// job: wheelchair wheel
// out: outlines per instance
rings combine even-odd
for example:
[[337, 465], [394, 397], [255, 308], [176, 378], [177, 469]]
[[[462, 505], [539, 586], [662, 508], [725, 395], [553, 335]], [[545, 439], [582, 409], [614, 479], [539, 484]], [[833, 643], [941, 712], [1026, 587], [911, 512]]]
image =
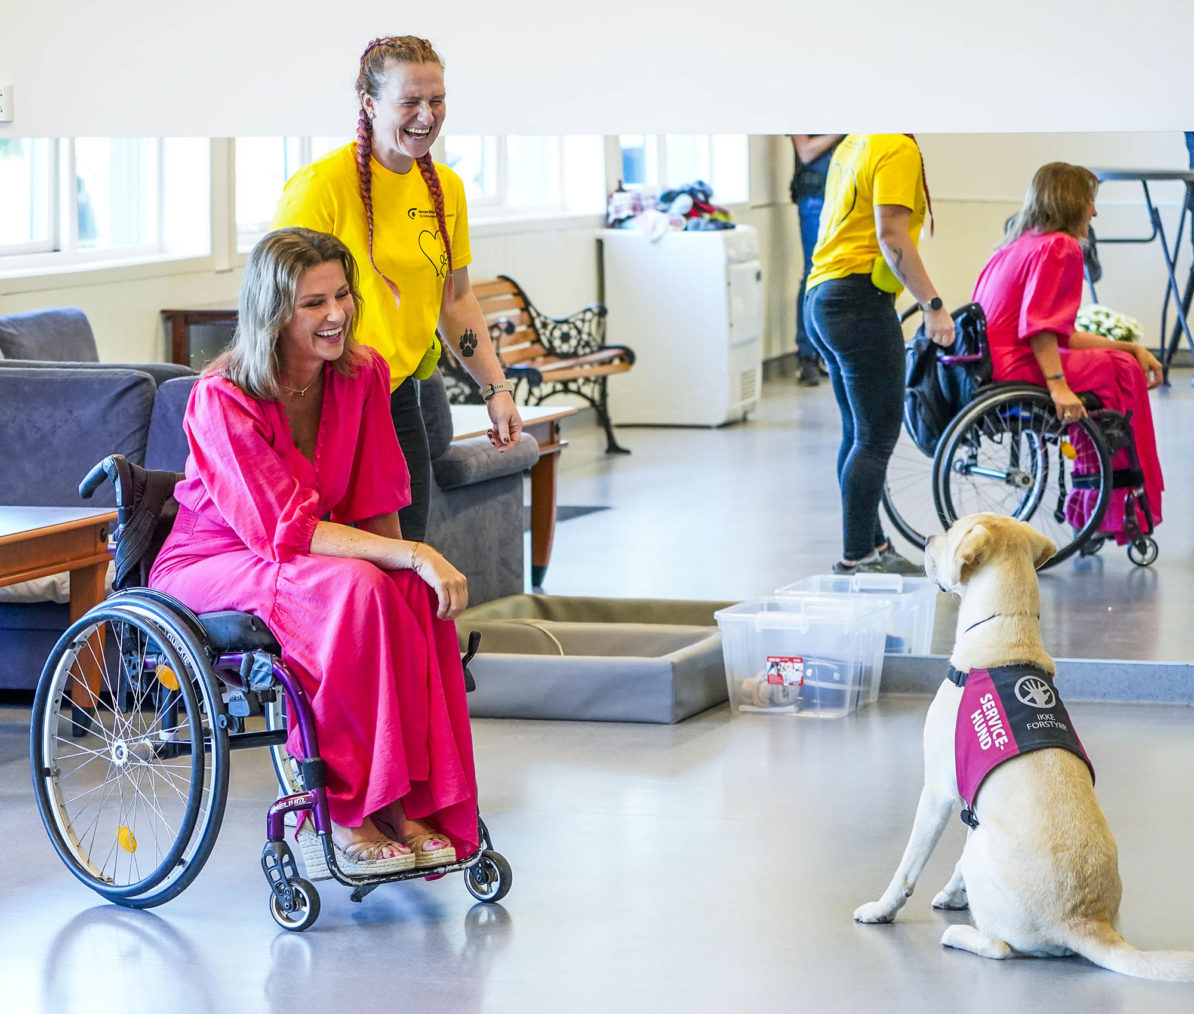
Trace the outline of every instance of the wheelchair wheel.
[[221, 688], [209, 665], [211, 658], [203, 640], [202, 627], [187, 607], [164, 593], [152, 589], [138, 588], [119, 593], [108, 600], [148, 618], [173, 644], [191, 677], [204, 721], [205, 743], [209, 772], [202, 791], [197, 831], [171, 875], [154, 891], [125, 903], [135, 907], [146, 908], [161, 904], [176, 896], [195, 879], [210, 854], [219, 831], [226, 802], [229, 764], [229, 741]]
[[933, 498], [941, 524], [947, 527], [962, 516], [980, 511], [1006, 515], [1028, 523], [1054, 542], [1058, 551], [1045, 566], [1057, 564], [1074, 553], [1096, 533], [1111, 497], [1112, 476], [1107, 445], [1096, 423], [1088, 418], [1073, 424], [1062, 424], [1046, 391], [1032, 385], [1006, 384], [975, 400], [957, 416], [944, 433], [933, 462]]
[[[195, 877], [206, 858], [223, 810], [227, 784], [227, 745], [221, 730], [211, 733], [222, 711], [208, 680], [195, 678], [193, 661], [181, 638], [169, 635], [159, 623], [126, 599], [122, 604], [101, 604], [70, 627], [52, 651], [39, 682], [31, 724], [31, 757], [35, 795], [44, 825], [57, 852], [75, 877], [107, 899], [131, 907], [149, 907], [173, 898]], [[98, 681], [99, 694], [86, 728], [81, 730], [72, 710], [72, 691], [85, 694], [89, 676]]]
[[1150, 566], [1158, 558], [1159, 550], [1157, 542], [1150, 537], [1146, 536], [1128, 543], [1127, 554], [1131, 562], [1137, 566], [1142, 567]]
[[927, 537], [941, 530], [941, 524], [932, 501], [933, 469], [933, 457], [922, 452], [902, 426], [899, 439], [887, 466], [886, 479], [882, 494], [883, 507], [898, 533], [917, 551], [923, 551]]
[[507, 860], [499, 853], [491, 849], [487, 849], [482, 852], [479, 861], [464, 871], [466, 887], [470, 894], [480, 902], [495, 903], [507, 895], [512, 885], [512, 870]]
[[301, 878], [295, 877], [290, 879], [289, 884], [294, 894], [295, 908], [287, 913], [275, 892], [271, 891], [269, 901], [270, 913], [274, 920], [281, 928], [297, 932], [305, 930], [315, 923], [320, 913], [321, 905], [319, 896], [312, 884]]

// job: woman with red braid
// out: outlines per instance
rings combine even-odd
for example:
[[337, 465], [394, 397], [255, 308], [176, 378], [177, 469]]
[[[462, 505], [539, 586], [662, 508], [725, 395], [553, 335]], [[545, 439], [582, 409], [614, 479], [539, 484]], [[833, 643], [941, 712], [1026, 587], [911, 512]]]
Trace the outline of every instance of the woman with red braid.
[[810, 336], [827, 365], [842, 419], [843, 435], [836, 464], [843, 509], [843, 555], [833, 568], [835, 573], [876, 572], [916, 574], [924, 571], [895, 552], [883, 530], [878, 514], [887, 466], [900, 434], [904, 389], [904, 340], [893, 298], [905, 285], [923, 309], [926, 335], [944, 346], [953, 342], [953, 323], [918, 254], [917, 241], [928, 210], [932, 222], [923, 163], [915, 138], [904, 134], [850, 134], [837, 146], [829, 169], [818, 239], [806, 288], [804, 313]]
[[466, 205], [462, 181], [452, 170], [431, 160], [430, 149], [440, 133], [446, 112], [443, 63], [427, 40], [405, 36], [375, 39], [364, 50], [356, 83], [360, 104], [356, 141], [303, 168], [286, 184], [273, 227], [302, 226], [335, 235], [346, 244], [362, 268], [360, 283], [363, 301], [358, 331], [359, 341], [376, 349], [389, 364], [391, 379], [391, 414], [410, 474], [411, 504], [399, 513], [403, 538], [424, 541], [429, 505], [431, 471], [427, 437], [419, 407], [417, 379], [429, 377], [438, 358], [437, 328], [481, 387], [492, 424], [490, 440], [502, 451], [518, 442], [523, 427], [511, 391], [490, 341], [484, 318], [470, 285], [467, 265], [471, 262]]

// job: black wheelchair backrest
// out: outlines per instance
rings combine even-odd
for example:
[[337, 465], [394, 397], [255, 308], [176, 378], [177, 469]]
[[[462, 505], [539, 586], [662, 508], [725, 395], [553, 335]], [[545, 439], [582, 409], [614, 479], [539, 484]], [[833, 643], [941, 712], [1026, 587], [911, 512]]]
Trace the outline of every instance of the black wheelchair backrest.
[[116, 489], [118, 524], [115, 536], [116, 544], [114, 588], [118, 590], [144, 584], [155, 559], [171, 530], [177, 513], [178, 505], [173, 496], [175, 485], [185, 476], [171, 471], [148, 470], [130, 462], [121, 455], [111, 455], [97, 464], [79, 486], [80, 497], [89, 498], [105, 479], [111, 479]]

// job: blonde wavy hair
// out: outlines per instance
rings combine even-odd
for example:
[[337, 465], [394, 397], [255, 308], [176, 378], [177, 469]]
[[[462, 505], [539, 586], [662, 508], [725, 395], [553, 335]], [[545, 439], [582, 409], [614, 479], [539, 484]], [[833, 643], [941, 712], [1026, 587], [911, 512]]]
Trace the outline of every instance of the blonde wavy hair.
[[347, 247], [333, 235], [296, 227], [276, 230], [263, 237], [253, 248], [246, 263], [238, 300], [238, 323], [229, 348], [208, 366], [206, 372], [223, 376], [254, 397], [269, 401], [280, 397], [278, 341], [281, 331], [294, 315], [296, 290], [300, 276], [309, 269], [325, 263], [336, 262], [343, 268], [354, 306], [354, 314], [348, 325], [342, 353], [331, 365], [340, 375], [353, 376], [357, 366], [365, 362], [365, 354], [354, 336], [362, 302], [359, 291], [357, 266]]
[[1097, 193], [1098, 181], [1094, 173], [1087, 168], [1062, 162], [1053, 162], [1041, 166], [1035, 173], [1026, 193], [1022, 207], [1009, 223], [1002, 246], [1006, 246], [1030, 230], [1043, 233], [1061, 232], [1082, 240], [1081, 226]]

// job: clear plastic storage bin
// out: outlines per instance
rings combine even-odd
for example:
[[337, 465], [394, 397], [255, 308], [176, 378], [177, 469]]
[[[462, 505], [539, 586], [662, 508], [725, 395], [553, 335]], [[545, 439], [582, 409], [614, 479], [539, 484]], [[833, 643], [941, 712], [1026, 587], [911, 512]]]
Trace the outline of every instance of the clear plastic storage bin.
[[871, 690], [877, 695], [885, 635], [891, 612], [890, 600], [876, 596], [802, 594], [751, 600], [714, 613], [721, 631], [728, 692], [732, 709], [738, 713], [753, 712], [823, 718], [841, 717], [873, 701]]
[[819, 575], [807, 578], [776, 590], [777, 597], [795, 594], [835, 594], [883, 597], [891, 601], [891, 617], [886, 631], [885, 652], [895, 654], [906, 653], [925, 655], [931, 652], [938, 587], [929, 578], [875, 573], [862, 573], [851, 575]]

